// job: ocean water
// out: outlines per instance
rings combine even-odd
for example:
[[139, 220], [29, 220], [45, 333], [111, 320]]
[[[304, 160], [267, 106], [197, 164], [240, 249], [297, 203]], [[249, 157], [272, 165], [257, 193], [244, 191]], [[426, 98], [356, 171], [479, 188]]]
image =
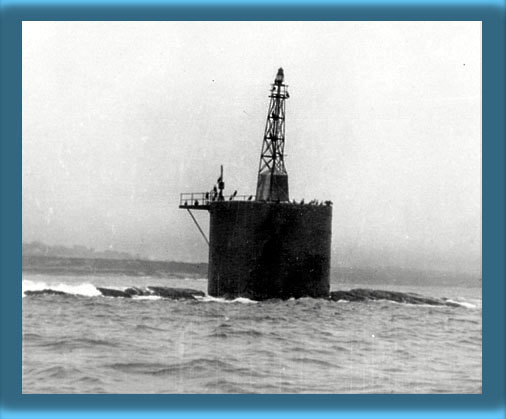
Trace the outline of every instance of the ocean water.
[[[103, 297], [95, 287], [118, 288], [155, 286], [191, 288], [206, 291], [207, 280], [178, 280], [157, 278], [60, 276], [23, 274], [23, 291], [49, 289], [64, 291], [65, 295], [28, 295], [23, 297], [23, 393], [441, 393], [482, 393], [482, 319], [481, 288], [460, 288], [377, 285], [374, 289], [411, 292], [434, 298], [447, 297], [458, 306], [415, 305], [384, 300], [352, 302], [305, 298], [296, 300], [257, 302], [245, 299], [229, 301], [207, 297], [190, 300], [174, 300], [151, 296], [128, 298]], [[332, 291], [371, 287], [358, 284], [332, 284]]]

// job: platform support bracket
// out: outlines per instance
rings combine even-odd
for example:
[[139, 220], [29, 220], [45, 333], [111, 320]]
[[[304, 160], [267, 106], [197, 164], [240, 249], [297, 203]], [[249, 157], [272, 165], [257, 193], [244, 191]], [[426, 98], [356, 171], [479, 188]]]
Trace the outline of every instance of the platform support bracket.
[[202, 229], [198, 223], [196, 219], [192, 213], [190, 209], [187, 209], [187, 210], [194, 222], [202, 236], [206, 242], [209, 247], [209, 241]]

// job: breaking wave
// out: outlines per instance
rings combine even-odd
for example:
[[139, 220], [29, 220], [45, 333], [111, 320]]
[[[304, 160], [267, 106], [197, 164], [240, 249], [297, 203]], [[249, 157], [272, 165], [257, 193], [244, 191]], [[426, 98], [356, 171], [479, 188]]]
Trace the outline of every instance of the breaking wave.
[[29, 296], [46, 295], [73, 296], [77, 296], [94, 297], [98, 296], [120, 298], [125, 298], [151, 300], [155, 300], [163, 298], [174, 299], [196, 299], [196, 297], [205, 297], [204, 291], [186, 288], [175, 288], [158, 286], [136, 287], [98, 287], [90, 283], [84, 283], [76, 285], [63, 284], [51, 285], [44, 282], [38, 282], [27, 280], [23, 280], [22, 287], [23, 297]]
[[103, 295], [101, 293], [93, 284], [87, 283], [72, 285], [62, 283], [55, 285], [49, 285], [44, 282], [37, 282], [29, 280], [23, 280], [22, 287], [23, 296], [30, 295], [30, 293], [35, 294], [49, 294], [62, 295], [66, 294], [91, 297]]
[[368, 289], [353, 289], [348, 291], [332, 291], [330, 294], [330, 299], [334, 301], [341, 302], [345, 301], [350, 302], [386, 301], [415, 305], [444, 306], [472, 308], [472, 309], [477, 308], [477, 305], [466, 301], [455, 300], [447, 298], [439, 298], [429, 297], [414, 293], [410, 293]]
[[212, 296], [207, 295], [203, 297], [197, 297], [198, 300], [203, 302], [207, 302], [228, 303], [232, 303], [253, 304], [257, 304], [258, 302], [259, 301], [248, 299], [249, 298], [240, 297], [233, 299], [228, 299], [216, 297], [212, 297]]
[[447, 299], [446, 301], [447, 303], [456, 304], [463, 307], [473, 309], [477, 308], [479, 306], [476, 304], [474, 304], [470, 302]]
[[[23, 297], [44, 295], [61, 296], [105, 297], [114, 298], [125, 298], [137, 300], [184, 299], [193, 300], [206, 303], [222, 303], [257, 304], [258, 301], [242, 297], [232, 299], [212, 297], [199, 290], [188, 288], [177, 288], [158, 286], [134, 287], [99, 287], [89, 283], [84, 283], [72, 285], [63, 283], [55, 285], [37, 281], [23, 280], [22, 285]], [[347, 291], [334, 291], [330, 292], [328, 300], [340, 303], [353, 302], [386, 301], [411, 305], [422, 305], [456, 307], [462, 307], [470, 309], [479, 308], [479, 303], [467, 301], [457, 298], [453, 299], [447, 298], [436, 298], [424, 296], [419, 294], [369, 289], [354, 289]]]

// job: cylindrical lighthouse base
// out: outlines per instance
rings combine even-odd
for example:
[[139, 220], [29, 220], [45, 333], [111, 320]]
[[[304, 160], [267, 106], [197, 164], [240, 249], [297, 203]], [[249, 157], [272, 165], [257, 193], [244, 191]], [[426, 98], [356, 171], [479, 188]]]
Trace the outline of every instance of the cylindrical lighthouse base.
[[210, 239], [208, 292], [211, 296], [231, 298], [242, 297], [258, 300], [276, 298], [329, 297], [329, 287], [332, 206], [249, 201], [222, 201], [210, 203]]

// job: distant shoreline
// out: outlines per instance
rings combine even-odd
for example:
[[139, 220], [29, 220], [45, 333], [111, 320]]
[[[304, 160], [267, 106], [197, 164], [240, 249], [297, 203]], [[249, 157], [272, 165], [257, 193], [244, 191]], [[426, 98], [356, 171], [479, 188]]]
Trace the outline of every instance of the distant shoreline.
[[105, 275], [134, 276], [134, 277], [149, 276], [164, 278], [203, 278], [207, 277], [207, 264], [203, 263], [195, 263], [152, 261], [137, 259], [117, 259], [95, 258], [48, 256], [34, 255], [23, 255], [22, 260], [23, 264], [22, 268], [23, 272], [31, 273], [57, 275], [94, 275], [98, 276]]
[[[24, 273], [55, 275], [70, 275], [83, 276], [87, 275], [100, 276], [107, 275], [137, 277], [147, 276], [171, 279], [196, 279], [207, 278], [208, 264], [166, 261], [153, 261], [138, 259], [116, 259], [81, 257], [71, 257], [36, 255], [24, 255], [22, 269]], [[481, 287], [481, 278], [475, 275], [456, 273], [408, 270], [394, 267], [373, 268], [369, 267], [360, 268], [335, 267], [331, 269], [331, 283], [354, 284], [358, 283], [372, 285], [379, 284], [400, 285]]]

